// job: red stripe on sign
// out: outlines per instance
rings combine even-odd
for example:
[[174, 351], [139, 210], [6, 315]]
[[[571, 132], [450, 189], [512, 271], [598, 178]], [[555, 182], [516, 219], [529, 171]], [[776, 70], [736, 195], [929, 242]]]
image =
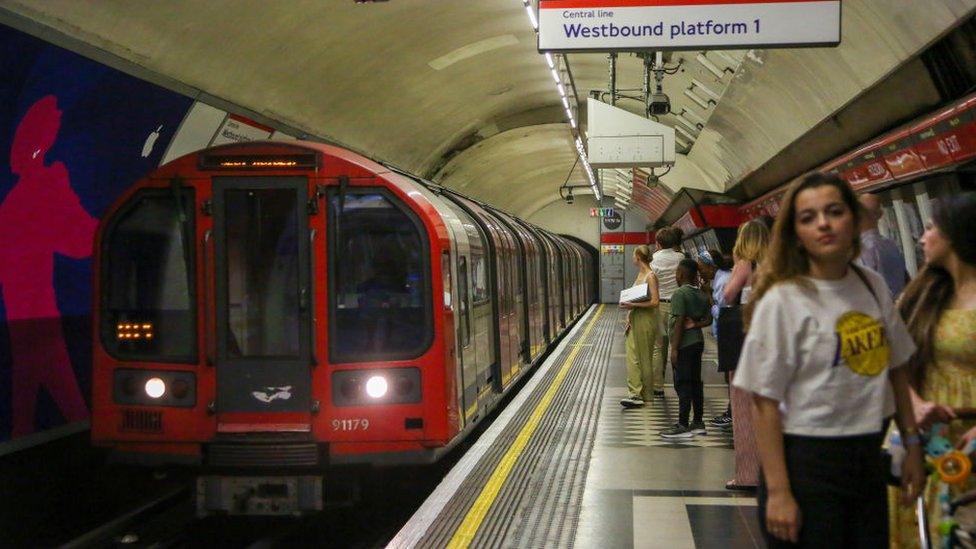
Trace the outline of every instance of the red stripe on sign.
[[274, 133], [274, 128], [261, 124], [255, 121], [243, 116], [235, 114], [229, 114], [229, 118], [234, 120], [265, 131], [269, 133]]
[[647, 232], [623, 232], [621, 233], [603, 233], [601, 236], [601, 244], [616, 244], [637, 245], [648, 244], [650, 241]]
[[[650, 8], [666, 6], [691, 6], [714, 5], [728, 5], [741, 4], [745, 5], [766, 4], [780, 4], [822, 2], [831, 0], [540, 0], [539, 9], [607, 8], [630, 7], [643, 7]], [[839, 4], [839, 0], [834, 0], [834, 3]]]

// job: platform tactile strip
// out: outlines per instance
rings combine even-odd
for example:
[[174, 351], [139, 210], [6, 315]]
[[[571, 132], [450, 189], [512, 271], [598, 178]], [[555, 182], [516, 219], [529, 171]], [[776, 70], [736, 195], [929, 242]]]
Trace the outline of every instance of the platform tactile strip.
[[580, 330], [562, 351], [523, 407], [481, 460], [419, 542], [419, 547], [442, 547], [448, 544], [497, 465], [514, 440], [572, 352], [579, 350], [552, 402], [488, 511], [472, 542], [471, 547], [539, 547], [570, 546], [574, 540], [590, 453], [595, 439], [600, 404], [618, 313], [615, 308], [599, 307], [592, 313], [596, 318], [585, 342], [581, 340], [585, 330]]

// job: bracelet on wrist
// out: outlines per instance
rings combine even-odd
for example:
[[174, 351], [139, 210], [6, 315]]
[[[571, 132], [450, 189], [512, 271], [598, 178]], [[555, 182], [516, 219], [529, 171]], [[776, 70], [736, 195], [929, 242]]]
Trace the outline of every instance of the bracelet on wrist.
[[907, 447], [908, 446], [921, 446], [921, 441], [920, 437], [917, 433], [913, 433], [903, 437], [903, 445]]

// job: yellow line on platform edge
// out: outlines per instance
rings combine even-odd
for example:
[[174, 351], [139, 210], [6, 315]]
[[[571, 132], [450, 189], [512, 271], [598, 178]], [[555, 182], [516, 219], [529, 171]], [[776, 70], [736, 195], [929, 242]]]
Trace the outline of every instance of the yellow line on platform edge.
[[[518, 459], [531, 438], [569, 371], [572, 364], [581, 348], [579, 345], [574, 345], [572, 351], [561, 366], [559, 371], [540, 401], [535, 408], [511, 446], [496, 466], [492, 474], [448, 544], [447, 548], [465, 548], [470, 545]], [[605, 305], [600, 305], [582, 333], [579, 340], [584, 340], [603, 311]]]

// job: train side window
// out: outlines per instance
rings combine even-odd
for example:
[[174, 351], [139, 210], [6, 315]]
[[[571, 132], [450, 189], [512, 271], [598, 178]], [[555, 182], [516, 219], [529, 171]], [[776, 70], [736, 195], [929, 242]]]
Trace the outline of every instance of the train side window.
[[445, 309], [452, 309], [452, 285], [451, 272], [450, 255], [448, 251], [443, 251], [441, 258], [441, 266], [443, 285], [443, 300]]
[[333, 363], [412, 359], [423, 354], [433, 342], [433, 307], [431, 271], [427, 233], [419, 217], [390, 192], [381, 188], [362, 187], [348, 190], [341, 196], [337, 189], [330, 190], [328, 218], [329, 302], [329, 356]]
[[488, 284], [487, 262], [485, 256], [480, 254], [476, 255], [472, 253], [472, 277], [473, 301], [475, 305], [481, 304], [487, 302], [490, 297], [490, 292]]
[[[194, 242], [194, 193], [192, 189], [183, 189], [178, 197], [170, 191], [142, 190], [114, 216], [106, 228], [102, 242], [101, 259], [100, 332], [103, 345], [111, 355], [121, 359], [196, 363], [196, 322], [193, 278], [187, 275], [194, 272], [194, 257], [189, 243]], [[180, 208], [191, 213], [181, 222]]]
[[468, 292], [467, 257], [461, 256], [459, 260], [458, 271], [459, 284], [458, 282], [459, 295], [460, 327], [463, 348], [470, 344], [470, 324], [468, 300]]

